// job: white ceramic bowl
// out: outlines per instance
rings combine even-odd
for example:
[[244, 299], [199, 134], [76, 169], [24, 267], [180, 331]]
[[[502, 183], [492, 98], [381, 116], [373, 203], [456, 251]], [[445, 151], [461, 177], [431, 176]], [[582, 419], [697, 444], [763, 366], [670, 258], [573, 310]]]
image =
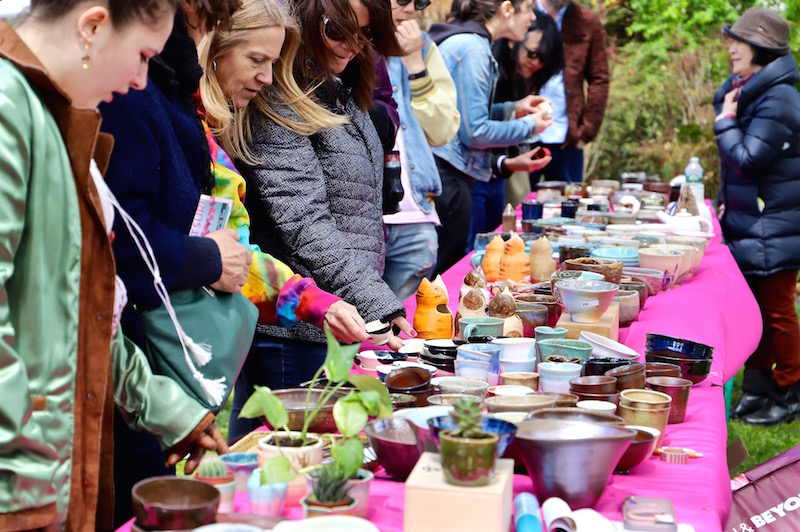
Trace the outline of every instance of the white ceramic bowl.
[[531, 394], [536, 391], [531, 388], [526, 386], [516, 385], [498, 385], [489, 387], [488, 392], [493, 395], [498, 396], [519, 396]]
[[597, 412], [602, 412], [611, 414], [615, 414], [617, 408], [615, 404], [607, 401], [589, 400], [583, 400], [576, 403], [576, 407], [580, 409]]
[[361, 367], [365, 369], [375, 369], [380, 363], [378, 359], [377, 354], [374, 350], [366, 350], [358, 353], [358, 356], [361, 360]]
[[534, 372], [536, 369], [536, 360], [534, 359], [526, 361], [519, 362], [515, 361], [506, 361], [502, 359], [500, 361], [500, 373], [513, 372]]
[[501, 364], [503, 361], [510, 362], [523, 362], [535, 360], [535, 355], [534, 350], [535, 340], [531, 338], [497, 338], [491, 341], [491, 344], [500, 345], [502, 349], [500, 356]]
[[629, 347], [621, 343], [602, 336], [598, 334], [587, 331], [581, 331], [580, 335], [580, 339], [591, 344], [593, 348], [591, 356], [596, 357], [625, 358], [636, 361], [640, 358], [640, 354]]
[[609, 307], [615, 294], [619, 289], [619, 285], [604, 281], [565, 280], [558, 283], [553, 295], [569, 314], [572, 321], [580, 323], [593, 323], [599, 321], [603, 314]]
[[454, 361], [455, 369], [455, 375], [459, 377], [482, 380], [488, 382], [488, 378], [490, 366], [489, 362], [459, 359], [458, 358]]

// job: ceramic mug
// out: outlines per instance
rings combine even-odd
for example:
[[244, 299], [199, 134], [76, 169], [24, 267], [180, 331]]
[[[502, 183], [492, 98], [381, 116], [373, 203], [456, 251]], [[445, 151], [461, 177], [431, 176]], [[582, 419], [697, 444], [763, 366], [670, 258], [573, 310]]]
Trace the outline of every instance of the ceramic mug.
[[465, 318], [460, 318], [459, 322], [462, 339], [466, 340], [473, 336], [501, 336], [503, 333], [504, 320], [500, 318], [488, 317], [467, 317]]
[[537, 340], [556, 339], [562, 339], [566, 338], [567, 329], [562, 327], [556, 327], [540, 326], [535, 328], [535, 336]]

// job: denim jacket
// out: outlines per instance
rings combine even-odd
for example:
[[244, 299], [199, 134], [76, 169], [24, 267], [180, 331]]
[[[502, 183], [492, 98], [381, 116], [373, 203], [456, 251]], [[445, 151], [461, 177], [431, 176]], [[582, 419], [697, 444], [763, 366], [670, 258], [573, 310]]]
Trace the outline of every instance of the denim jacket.
[[456, 85], [461, 122], [458, 133], [446, 146], [433, 149], [433, 154], [447, 161], [456, 168], [477, 180], [488, 182], [492, 176], [492, 148], [510, 146], [529, 140], [535, 133], [535, 120], [525, 119], [504, 120], [508, 106], [501, 103], [491, 105], [498, 76], [498, 65], [492, 54], [489, 38], [475, 33], [457, 33], [439, 43], [439, 49]]
[[[399, 57], [386, 58], [387, 67], [393, 88], [393, 97], [398, 106], [404, 143], [406, 147], [407, 173], [411, 185], [413, 198], [421, 211], [427, 214], [434, 210], [434, 205], [426, 199], [431, 195], [440, 195], [442, 190], [441, 179], [425, 134], [419, 122], [415, 117], [411, 105], [411, 91], [406, 68]], [[433, 42], [427, 34], [423, 32], [423, 45], [422, 54], [426, 58]]]

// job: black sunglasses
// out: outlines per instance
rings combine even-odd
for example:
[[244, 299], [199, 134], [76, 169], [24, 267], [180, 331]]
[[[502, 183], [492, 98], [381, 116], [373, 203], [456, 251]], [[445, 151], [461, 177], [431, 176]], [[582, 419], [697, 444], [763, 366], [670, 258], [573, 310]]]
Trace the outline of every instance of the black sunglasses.
[[[415, 10], [421, 11], [427, 8], [431, 4], [431, 0], [414, 0], [414, 4]], [[405, 6], [412, 2], [410, 0], [395, 0], [399, 6]]]
[[528, 48], [524, 45], [522, 45], [522, 47], [526, 52], [528, 59], [533, 60], [542, 59], [542, 57], [539, 51], [537, 50], [532, 50]]
[[[323, 32], [326, 37], [333, 41], [340, 42], [345, 41], [346, 37], [338, 27], [323, 13], [321, 17], [323, 25]], [[371, 42], [373, 41], [374, 37], [372, 33], [371, 27], [369, 25], [359, 28], [360, 36], [365, 40]]]

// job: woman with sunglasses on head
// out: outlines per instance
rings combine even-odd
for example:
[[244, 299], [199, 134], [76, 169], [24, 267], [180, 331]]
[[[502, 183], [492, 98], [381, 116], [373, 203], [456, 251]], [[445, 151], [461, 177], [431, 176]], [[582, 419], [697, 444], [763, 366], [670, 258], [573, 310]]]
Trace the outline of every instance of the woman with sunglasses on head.
[[441, 193], [441, 181], [430, 146], [443, 146], [454, 136], [458, 129], [460, 118], [456, 105], [456, 91], [455, 86], [436, 46], [427, 34], [421, 31], [415, 19], [416, 12], [425, 9], [431, 0], [391, 0], [392, 16], [397, 28], [396, 37], [402, 49], [401, 56], [386, 59], [394, 97], [398, 105], [402, 126], [398, 132], [395, 149], [399, 152], [402, 185], [404, 194], [397, 213], [384, 216], [386, 228], [386, 268], [383, 277], [401, 301], [414, 294], [423, 278], [430, 276], [436, 264], [438, 245], [436, 226], [439, 222], [433, 199]]
[[[564, 66], [563, 47], [561, 36], [555, 21], [546, 12], [535, 10], [536, 20], [531, 24], [523, 41], [515, 42], [505, 39], [501, 39], [492, 44], [492, 50], [499, 67], [499, 76], [494, 102], [514, 101], [528, 94], [536, 94], [547, 98], [550, 103], [554, 120], [553, 124], [539, 134], [539, 140], [545, 148], [563, 144], [567, 130], [566, 100], [563, 88], [563, 70]], [[512, 197], [519, 202], [534, 188], [541, 171], [535, 171], [529, 175], [520, 173], [518, 182], [515, 176], [507, 182], [506, 191], [510, 202]], [[560, 153], [559, 150], [548, 149], [547, 152]], [[517, 150], [513, 146], [508, 152], [513, 153]]]
[[471, 250], [475, 234], [496, 228], [501, 222], [504, 204], [504, 180], [498, 177], [507, 171], [535, 169], [539, 163], [533, 159], [534, 153], [529, 151], [512, 158], [494, 156], [492, 149], [535, 141], [536, 133], [547, 127], [553, 120], [545, 118], [546, 108], [535, 107], [546, 99], [530, 95], [516, 102], [492, 104], [499, 67], [491, 54], [491, 43], [501, 37], [517, 41], [524, 39], [527, 28], [535, 18], [530, 0], [454, 0], [447, 24], [433, 24], [429, 33], [438, 46], [458, 90], [458, 109], [462, 117], [458, 133], [446, 146], [433, 149], [442, 180], [443, 192], [436, 200], [437, 210], [443, 224], [438, 228], [440, 247], [436, 271], [441, 273], [461, 258], [466, 250]]
[[[393, 322], [408, 334], [414, 335], [401, 303], [382, 280], [383, 262], [382, 191], [383, 149], [367, 112], [373, 101], [374, 66], [370, 46], [380, 53], [394, 53], [397, 47], [389, 8], [380, 0], [310, 0], [297, 2], [295, 9], [303, 28], [300, 32], [288, 14], [281, 30], [270, 28], [276, 35], [260, 38], [255, 30], [265, 22], [238, 25], [238, 12], [229, 32], [220, 27], [200, 50], [205, 71], [201, 92], [208, 120], [223, 149], [231, 155], [247, 181], [248, 191], [245, 202], [251, 217], [252, 240], [298, 272], [313, 278], [319, 286], [353, 304], [364, 319]], [[300, 323], [288, 330], [259, 324], [251, 351], [236, 387], [233, 412], [239, 410], [256, 384], [288, 388], [313, 375], [326, 355], [325, 336], [317, 329]], [[257, 425], [232, 417], [229, 439], [241, 437]], [[261, 78], [252, 74], [259, 64], [268, 70]], [[398, 338], [391, 338], [390, 346], [396, 349], [402, 344]], [[312, 99], [303, 95], [305, 90], [313, 90]]]
[[111, 530], [113, 464], [110, 459], [113, 443], [111, 418], [115, 403], [133, 426], [157, 434], [163, 446], [183, 457], [190, 449], [193, 458], [205, 449], [226, 449], [212, 422], [214, 418], [170, 379], [151, 375], [145, 356], [117, 328], [120, 309], [126, 298], [124, 285], [115, 276], [110, 235], [114, 217], [101, 172], [108, 160], [113, 139], [98, 132], [100, 117], [95, 107], [101, 102], [123, 97], [131, 89], [145, 89], [149, 59], [160, 52], [169, 35], [177, 2], [170, 0], [32, 0], [30, 11], [15, 30], [0, 21], [0, 167], [4, 185], [0, 198], [2, 269], [0, 310], [3, 341], [0, 352], [0, 530]]

